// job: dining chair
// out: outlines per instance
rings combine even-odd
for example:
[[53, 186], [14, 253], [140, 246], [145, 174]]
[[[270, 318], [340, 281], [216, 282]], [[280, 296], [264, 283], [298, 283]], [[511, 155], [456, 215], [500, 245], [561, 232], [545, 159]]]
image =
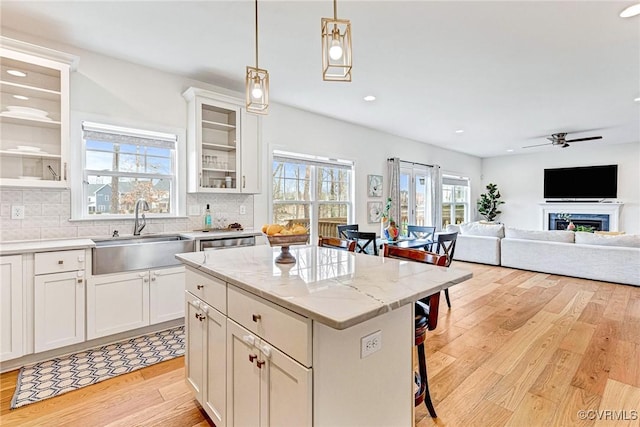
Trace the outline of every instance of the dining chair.
[[[419, 372], [414, 374], [417, 389], [414, 395], [414, 406], [417, 406], [424, 402], [432, 418], [436, 418], [437, 415], [430, 396], [428, 384], [426, 358], [424, 345], [426, 338], [426, 331], [435, 329], [437, 325], [439, 306], [440, 292], [438, 292], [415, 302], [414, 307], [415, 312], [414, 317], [414, 344], [417, 348], [418, 360], [418, 368]], [[408, 260], [441, 266], [445, 266], [447, 261], [446, 256], [440, 255], [420, 249], [401, 248], [385, 244], [383, 247], [383, 253], [384, 257]]]
[[348, 239], [348, 235], [347, 237], [346, 232], [347, 230], [358, 231], [359, 229], [359, 225], [357, 224], [348, 224], [344, 225], [337, 225], [338, 234], [338, 238], [341, 238]]
[[356, 240], [349, 240], [332, 237], [325, 237], [319, 236], [318, 246], [344, 250], [351, 252], [355, 252], [356, 244]]
[[377, 237], [375, 232], [364, 232], [349, 230], [344, 230], [348, 240], [354, 240], [356, 243], [356, 252], [361, 253], [371, 254], [371, 250], [368, 248], [372, 248], [373, 252], [373, 255], [378, 255], [378, 248], [376, 244]]
[[434, 235], [436, 227], [431, 226], [427, 226], [407, 225], [407, 234], [409, 238], [413, 237], [419, 239], [429, 239], [433, 240]]
[[[431, 249], [436, 253], [446, 256], [447, 261], [445, 265], [446, 267], [450, 267], [454, 255], [458, 232], [442, 232], [437, 234], [434, 240], [435, 250], [432, 245]], [[448, 308], [452, 308], [451, 307], [450, 299], [448, 289], [445, 289], [445, 296]]]

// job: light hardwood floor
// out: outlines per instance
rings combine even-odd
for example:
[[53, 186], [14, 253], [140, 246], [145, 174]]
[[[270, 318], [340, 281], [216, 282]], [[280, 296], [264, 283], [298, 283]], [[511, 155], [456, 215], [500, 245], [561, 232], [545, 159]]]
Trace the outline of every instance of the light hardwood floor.
[[[475, 275], [472, 279], [451, 289], [452, 309], [442, 308], [437, 329], [429, 333], [427, 340], [427, 355], [431, 393], [439, 418], [432, 420], [423, 404], [416, 409], [416, 427], [438, 426], [503, 426], [640, 425], [640, 288], [636, 287], [474, 264], [455, 262], [455, 266], [471, 269]], [[16, 371], [0, 375], [0, 423], [4, 426], [169, 426], [184, 427], [212, 425], [195, 402], [184, 382], [183, 358], [178, 358], [57, 397], [10, 411], [9, 404], [15, 387]], [[586, 410], [589, 419], [581, 420], [578, 413]], [[623, 417], [627, 420], [613, 422], [611, 417]]]

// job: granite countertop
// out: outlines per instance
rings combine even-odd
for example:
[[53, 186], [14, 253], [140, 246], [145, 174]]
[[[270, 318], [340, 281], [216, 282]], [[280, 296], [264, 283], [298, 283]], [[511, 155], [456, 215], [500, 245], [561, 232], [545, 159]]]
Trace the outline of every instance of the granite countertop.
[[249, 292], [335, 329], [345, 329], [471, 278], [473, 273], [462, 269], [441, 267], [425, 264], [313, 246], [291, 246], [291, 253], [298, 261], [294, 264], [275, 264], [274, 260], [281, 250], [267, 245], [261, 245], [218, 251], [197, 252], [175, 255], [183, 263], [241, 288]]
[[75, 238], [73, 239], [41, 240], [1, 243], [0, 246], [0, 256], [28, 253], [62, 250], [83, 249], [95, 247], [94, 241], [88, 238]]

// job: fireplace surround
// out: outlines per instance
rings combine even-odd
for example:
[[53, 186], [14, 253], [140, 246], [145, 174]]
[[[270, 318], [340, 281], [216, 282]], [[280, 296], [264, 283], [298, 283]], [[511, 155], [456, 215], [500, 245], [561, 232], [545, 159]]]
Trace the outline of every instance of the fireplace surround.
[[586, 225], [594, 227], [596, 230], [607, 231], [619, 231], [619, 221], [620, 213], [623, 203], [619, 202], [588, 202], [584, 203], [574, 202], [547, 202], [540, 204], [542, 213], [542, 230], [549, 230], [566, 229], [566, 222], [558, 218], [558, 214], [571, 214], [570, 220], [576, 225]]

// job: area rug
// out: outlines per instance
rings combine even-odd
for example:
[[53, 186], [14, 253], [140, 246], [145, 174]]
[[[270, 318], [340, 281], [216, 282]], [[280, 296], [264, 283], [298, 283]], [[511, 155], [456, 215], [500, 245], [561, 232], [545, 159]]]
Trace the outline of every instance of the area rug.
[[147, 335], [58, 358], [49, 361], [36, 363], [22, 368], [19, 374], [15, 393], [12, 399], [10, 408], [13, 409], [45, 399], [60, 395], [122, 374], [131, 372], [157, 363], [175, 358], [184, 354], [184, 343], [185, 335], [183, 325], [171, 329]]

